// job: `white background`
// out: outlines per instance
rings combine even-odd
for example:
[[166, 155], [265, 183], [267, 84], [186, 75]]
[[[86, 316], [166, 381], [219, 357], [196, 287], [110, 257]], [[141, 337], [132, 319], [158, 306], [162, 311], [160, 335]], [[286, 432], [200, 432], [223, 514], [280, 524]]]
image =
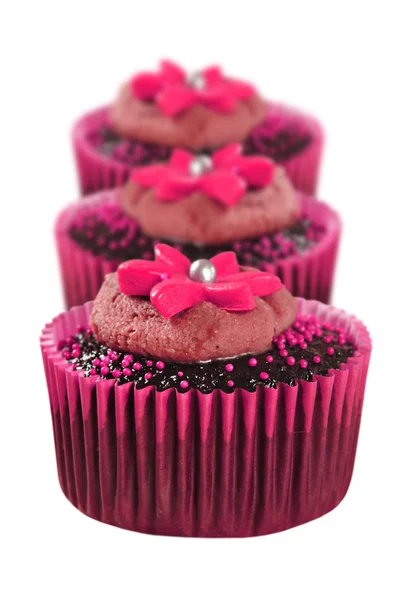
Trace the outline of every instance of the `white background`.
[[[0, 19], [1, 71], [1, 319], [1, 511], [0, 543], [4, 546], [0, 584], [3, 599], [198, 598], [389, 598], [399, 600], [410, 597], [408, 578], [409, 494], [409, 391], [407, 385], [409, 342], [407, 280], [408, 276], [410, 120], [408, 4], [404, 1], [330, 1], [216, 0], [74, 1], [35, 1], [2, 3]], [[77, 190], [69, 137], [71, 122], [85, 110], [110, 100], [120, 83], [139, 69], [154, 67], [159, 57], [171, 57], [191, 69], [219, 61], [229, 73], [254, 81], [267, 96], [299, 106], [317, 115], [325, 123], [328, 139], [319, 194], [341, 212], [345, 226], [333, 303], [360, 316], [369, 327], [375, 347], [370, 371], [355, 472], [348, 496], [336, 510], [317, 521], [277, 535], [245, 540], [194, 540], [144, 536], [100, 524], [78, 513], [61, 494], [57, 479], [47, 396], [38, 347], [38, 335], [43, 324], [63, 309], [52, 231], [57, 210], [76, 198]]]

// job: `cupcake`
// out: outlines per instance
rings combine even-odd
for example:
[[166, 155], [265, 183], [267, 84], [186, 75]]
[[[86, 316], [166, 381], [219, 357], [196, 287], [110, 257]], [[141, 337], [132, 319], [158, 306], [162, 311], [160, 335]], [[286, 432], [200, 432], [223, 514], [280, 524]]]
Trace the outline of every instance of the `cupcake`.
[[243, 537], [277, 532], [320, 517], [338, 505], [348, 489], [354, 464], [371, 343], [365, 327], [356, 319], [319, 302], [295, 299], [275, 275], [237, 266], [236, 254], [227, 252], [193, 262], [174, 248], [160, 243], [155, 249], [155, 261], [133, 259], [122, 264], [117, 272], [107, 275], [94, 303], [70, 309], [44, 328], [41, 343], [50, 399], [59, 478], [63, 492], [80, 511], [102, 522], [140, 532], [167, 535], [214, 537]]
[[234, 143], [208, 154], [194, 154], [184, 149], [175, 149], [168, 161], [134, 169], [127, 184], [121, 188], [97, 193], [63, 211], [57, 221], [56, 234], [66, 302], [68, 307], [94, 299], [106, 273], [115, 271], [121, 262], [133, 258], [152, 259], [154, 243], [166, 242], [182, 251], [193, 261], [227, 251], [235, 251], [241, 264], [277, 274], [293, 294], [329, 302], [340, 232], [339, 218], [328, 206], [295, 190], [282, 167], [265, 156], [243, 154], [241, 145]]
[[196, 152], [213, 150], [232, 142], [241, 142], [246, 155], [264, 154], [284, 166], [295, 187], [309, 194], [315, 193], [323, 142], [323, 133], [319, 124], [313, 119], [283, 105], [269, 103], [261, 97], [252, 85], [224, 75], [219, 67], [211, 67], [189, 74], [171, 61], [162, 61], [158, 72], [138, 73], [123, 85], [112, 105], [95, 110], [82, 117], [74, 126], [73, 142], [82, 193], [86, 194], [118, 186], [125, 182], [133, 168], [168, 159], [173, 149], [180, 147]]

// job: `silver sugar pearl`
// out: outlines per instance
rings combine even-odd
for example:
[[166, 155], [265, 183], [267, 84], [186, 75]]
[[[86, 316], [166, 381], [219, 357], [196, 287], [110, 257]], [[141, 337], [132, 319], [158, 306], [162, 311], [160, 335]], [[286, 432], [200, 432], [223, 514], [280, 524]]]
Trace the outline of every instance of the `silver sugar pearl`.
[[192, 159], [189, 165], [189, 171], [192, 176], [199, 176], [213, 169], [213, 165], [212, 160], [209, 156], [205, 155], [198, 155]]
[[209, 260], [203, 259], [198, 259], [191, 264], [189, 273], [190, 279], [196, 282], [207, 283], [213, 283], [216, 278], [216, 270], [213, 264]]
[[201, 90], [205, 88], [206, 84], [206, 83], [205, 79], [200, 71], [193, 71], [187, 78], [187, 82], [188, 86], [192, 88], [197, 90]]

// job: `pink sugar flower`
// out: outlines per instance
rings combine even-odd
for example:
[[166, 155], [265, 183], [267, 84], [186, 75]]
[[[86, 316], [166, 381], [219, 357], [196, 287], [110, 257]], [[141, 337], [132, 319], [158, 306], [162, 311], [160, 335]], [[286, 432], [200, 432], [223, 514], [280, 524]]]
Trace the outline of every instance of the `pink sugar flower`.
[[235, 312], [252, 310], [255, 306], [255, 296], [263, 297], [282, 289], [283, 285], [275, 275], [258, 271], [241, 271], [233, 252], [222, 252], [209, 260], [201, 259], [192, 263], [179, 251], [165, 244], [156, 244], [155, 249], [155, 261], [131, 260], [120, 265], [117, 272], [120, 292], [128, 295], [149, 296], [153, 304], [164, 318], [168, 319], [179, 313], [205, 301], [211, 302], [223, 310]]
[[236, 205], [249, 188], [263, 188], [271, 183], [274, 175], [275, 165], [269, 158], [262, 156], [247, 157], [242, 155], [240, 144], [233, 143], [215, 152], [211, 156], [203, 155], [195, 155], [185, 150], [175, 149], [167, 164], [156, 164], [135, 169], [131, 175], [131, 179], [143, 187], [154, 188], [158, 199], [165, 201], [173, 201], [180, 200], [195, 192], [201, 192], [228, 206]]
[[186, 111], [193, 106], [199, 104], [215, 111], [228, 113], [233, 111], [238, 101], [245, 100], [255, 95], [255, 90], [250, 84], [234, 79], [223, 77], [220, 67], [212, 66], [189, 75], [179, 66], [173, 62], [164, 60], [160, 64], [159, 72], [144, 72], [136, 75], [130, 83], [133, 94], [139, 99], [146, 101], [153, 101], [165, 115], [172, 117]]

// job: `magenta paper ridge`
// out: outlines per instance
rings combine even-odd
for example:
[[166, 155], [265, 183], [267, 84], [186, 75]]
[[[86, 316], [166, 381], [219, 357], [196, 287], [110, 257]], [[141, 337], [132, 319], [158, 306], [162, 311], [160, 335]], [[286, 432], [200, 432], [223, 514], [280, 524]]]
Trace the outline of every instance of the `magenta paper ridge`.
[[[72, 133], [72, 142], [79, 179], [80, 189], [83, 195], [119, 186], [127, 181], [131, 170], [130, 167], [110, 157], [105, 156], [94, 149], [88, 141], [89, 134], [107, 124], [110, 107], [105, 106], [89, 112], [80, 118], [74, 125]], [[296, 156], [280, 163], [285, 169], [295, 188], [306, 194], [312, 195], [316, 192], [324, 143], [324, 133], [318, 121], [313, 118], [292, 109], [291, 116], [296, 115], [305, 122], [312, 135], [312, 141], [308, 147]], [[289, 108], [280, 105], [269, 103], [270, 110], [280, 110], [284, 119]]]
[[63, 491], [72, 504], [87, 515], [102, 522], [140, 532], [167, 535], [211, 537], [242, 537], [272, 533], [296, 526], [321, 516], [338, 505], [349, 487], [355, 458], [371, 344], [368, 332], [361, 322], [341, 311], [317, 302], [298, 299], [301, 314], [312, 313], [332, 324], [344, 326], [359, 350], [341, 369], [329, 372], [329, 376], [316, 376], [313, 382], [299, 381], [293, 387], [280, 383], [275, 390], [260, 385], [254, 393], [238, 389], [231, 394], [216, 390], [208, 395], [192, 390], [182, 393], [175, 389], [159, 392], [152, 386], [137, 391], [132, 383], [120, 385], [114, 380], [101, 380], [97, 377], [88, 378], [64, 361], [56, 348], [58, 341], [76, 332], [78, 327], [88, 325], [92, 302], [57, 316], [43, 331], [41, 343], [51, 408], [59, 480]]
[[[326, 229], [324, 236], [317, 244], [300, 255], [296, 254], [286, 258], [278, 260], [273, 264], [274, 272], [293, 295], [318, 300], [327, 304], [330, 300], [341, 233], [341, 222], [337, 213], [327, 205], [307, 196], [302, 196], [303, 213]], [[93, 300], [101, 287], [106, 274], [116, 271], [122, 260], [111, 260], [95, 255], [90, 251], [83, 248], [70, 237], [68, 229], [72, 215], [78, 208], [78, 203], [70, 206], [60, 213], [56, 223], [55, 234], [65, 301], [67, 308]], [[119, 189], [93, 194], [88, 201], [95, 202], [103, 195], [105, 201], [114, 203], [118, 201]]]

